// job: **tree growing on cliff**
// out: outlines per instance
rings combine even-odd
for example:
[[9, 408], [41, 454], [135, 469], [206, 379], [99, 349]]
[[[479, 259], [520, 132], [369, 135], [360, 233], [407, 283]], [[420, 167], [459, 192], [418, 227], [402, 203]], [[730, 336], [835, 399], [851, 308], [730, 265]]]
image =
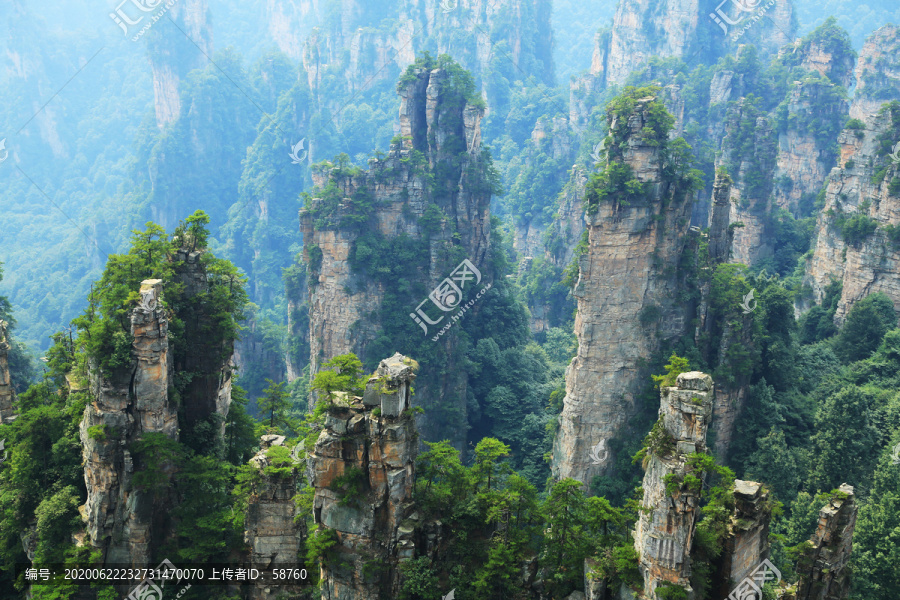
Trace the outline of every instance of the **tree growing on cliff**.
[[312, 383], [311, 388], [315, 391], [320, 392], [326, 400], [331, 400], [334, 392], [345, 392], [352, 395], [362, 395], [366, 381], [362, 377], [362, 363], [355, 354], [349, 353], [342, 355], [336, 356], [322, 364]]
[[264, 391], [264, 395], [257, 400], [258, 406], [261, 414], [268, 423], [268, 433], [275, 433], [279, 431], [288, 432], [296, 432], [296, 425], [292, 423], [288, 416], [290, 405], [289, 393], [285, 389], [285, 382], [276, 382], [267, 378], [268, 387]]

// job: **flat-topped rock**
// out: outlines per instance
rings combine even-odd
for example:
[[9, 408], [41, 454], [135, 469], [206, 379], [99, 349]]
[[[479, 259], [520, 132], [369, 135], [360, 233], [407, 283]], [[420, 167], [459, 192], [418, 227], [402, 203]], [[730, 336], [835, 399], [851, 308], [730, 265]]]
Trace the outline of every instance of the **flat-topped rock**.
[[735, 494], [751, 497], [755, 497], [759, 494], [762, 487], [761, 483], [749, 481], [735, 480], [734, 490]]
[[677, 376], [676, 381], [677, 388], [701, 391], [710, 391], [713, 387], [713, 381], [710, 375], [697, 371], [690, 371], [692, 372], [683, 373]]

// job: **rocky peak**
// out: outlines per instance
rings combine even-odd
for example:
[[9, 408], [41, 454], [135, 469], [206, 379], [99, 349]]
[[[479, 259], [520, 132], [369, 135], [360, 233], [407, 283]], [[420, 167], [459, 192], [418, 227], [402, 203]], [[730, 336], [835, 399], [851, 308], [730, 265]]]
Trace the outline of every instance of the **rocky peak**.
[[415, 361], [398, 354], [381, 362], [375, 375], [368, 381], [363, 398], [348, 396], [335, 397], [326, 417], [325, 426], [307, 460], [308, 479], [315, 488], [314, 519], [316, 524], [334, 533], [336, 557], [323, 563], [322, 600], [377, 600], [384, 597], [397, 597], [400, 581], [399, 563], [414, 556], [415, 548], [413, 536], [418, 515], [412, 500], [418, 439], [414, 418], [405, 407], [418, 367]]
[[[397, 88], [401, 97], [400, 128], [403, 143], [394, 144], [387, 156], [370, 160], [368, 171], [328, 163], [315, 174], [316, 191], [300, 212], [300, 227], [305, 242], [304, 257], [309, 266], [308, 288], [311, 376], [318, 371], [320, 363], [352, 351], [366, 364], [371, 364], [370, 345], [380, 339], [404, 350], [413, 340], [425, 338], [422, 343], [434, 344], [439, 329], [454, 319], [447, 306], [435, 307], [427, 294], [463, 265], [470, 274], [468, 283], [487, 287], [493, 279], [490, 263], [490, 199], [492, 193], [488, 157], [480, 143], [481, 102], [478, 97], [468, 98], [466, 80], [455, 68], [410, 68]], [[420, 378], [421, 396], [437, 403], [451, 397], [453, 406], [465, 420], [467, 375], [457, 364], [455, 327], [439, 340], [436, 362], [424, 365]], [[385, 277], [370, 265], [383, 257], [356, 254], [360, 244], [376, 244], [403, 252], [416, 249], [399, 276]], [[426, 412], [420, 425], [429, 438], [452, 438], [461, 445], [465, 429], [442, 420], [431, 423]], [[399, 322], [382, 312], [388, 290], [392, 301], [410, 318]], [[418, 308], [433, 312], [430, 329], [417, 314]], [[408, 282], [407, 291], [397, 291], [398, 277]], [[449, 261], [448, 256], [463, 256], [467, 262]], [[468, 287], [464, 289], [467, 301], [475, 298]], [[437, 376], [436, 365], [451, 376]]]
[[450, 74], [446, 69], [420, 69], [413, 71], [413, 79], [400, 89], [401, 104], [400, 109], [400, 135], [404, 137], [404, 148], [417, 150], [426, 155], [431, 166], [458, 153], [460, 149], [458, 143], [464, 140], [465, 150], [471, 154], [481, 150], [481, 121], [484, 111], [481, 107], [475, 106], [451, 87]]
[[14, 405], [15, 399], [15, 394], [10, 376], [8, 354], [10, 349], [10, 345], [8, 339], [8, 333], [9, 325], [6, 321], [0, 320], [0, 424], [6, 423], [15, 419]]

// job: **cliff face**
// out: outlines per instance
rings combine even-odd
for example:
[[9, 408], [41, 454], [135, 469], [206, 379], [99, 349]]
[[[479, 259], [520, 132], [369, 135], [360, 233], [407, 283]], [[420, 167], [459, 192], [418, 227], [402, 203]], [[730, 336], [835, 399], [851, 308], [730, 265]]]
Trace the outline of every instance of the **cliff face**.
[[[687, 325], [687, 307], [676, 300], [680, 285], [676, 267], [687, 244], [691, 206], [685, 191], [677, 191], [664, 180], [658, 146], [642, 133], [649, 122], [648, 107], [653, 98], [637, 100], [633, 113], [627, 117], [626, 134], [620, 145], [624, 149], [621, 160], [649, 192], [646, 200], [629, 204], [616, 196], [599, 201], [595, 214], [585, 217], [590, 240], [587, 252], [579, 258], [579, 278], [574, 292], [578, 307], [574, 326], [578, 341], [578, 353], [566, 372], [566, 397], [553, 450], [553, 474], [558, 477], [571, 477], [586, 483], [612, 463], [612, 458], [602, 465], [591, 464], [590, 449], [601, 440], [608, 440], [620, 434], [628, 418], [634, 411], [635, 396], [648, 377], [643, 361], [659, 348], [660, 341], [683, 334]], [[620, 123], [611, 117], [610, 131], [616, 130]]]
[[814, 193], [822, 187], [829, 172], [835, 166], [836, 158], [830, 150], [831, 145], [817, 141], [815, 132], [810, 132], [807, 127], [797, 127], [795, 123], [814, 113], [819, 120], [841, 127], [846, 121], [849, 106], [844, 100], [832, 100], [834, 84], [824, 81], [816, 82], [806, 81], [795, 85], [786, 102], [787, 128], [778, 132], [778, 153], [773, 177], [777, 183], [774, 187], [774, 204], [789, 211], [797, 218], [802, 214], [801, 200], [812, 197]]
[[315, 488], [314, 519], [318, 527], [330, 529], [336, 535], [335, 556], [326, 560], [322, 569], [322, 599], [327, 600], [375, 600], [398, 597], [400, 578], [398, 567], [401, 561], [414, 556], [415, 507], [412, 501], [418, 438], [414, 421], [411, 417], [409, 399], [417, 367], [415, 362], [398, 354], [380, 362], [375, 375], [369, 381], [363, 398], [343, 396], [336, 398], [326, 417], [325, 427], [307, 461], [308, 479]]
[[[190, 70], [203, 66], [208, 60], [203, 54], [209, 56], [212, 52], [212, 35], [207, 23], [208, 9], [208, 0], [183, 0], [174, 4], [154, 27], [166, 28], [161, 37], [163, 41], [151, 42], [149, 46], [155, 101], [155, 109], [157, 125], [161, 129], [178, 119], [182, 111], [179, 86]], [[170, 18], [177, 24], [178, 29], [165, 22]], [[185, 35], [192, 41], [184, 40]]]
[[687, 463], [688, 454], [706, 451], [705, 439], [712, 411], [714, 389], [711, 377], [698, 371], [678, 375], [676, 387], [662, 388], [660, 414], [664, 431], [674, 442], [673, 453], [661, 456], [651, 449], [643, 481], [643, 506], [654, 507], [651, 513], [641, 513], [634, 532], [635, 548], [640, 556], [640, 568], [644, 578], [644, 590], [656, 599], [655, 590], [660, 584], [666, 582], [690, 589], [690, 554], [695, 523], [699, 516], [699, 493], [686, 488], [680, 489], [673, 495], [668, 492], [665, 478], [670, 475], [682, 481], [691, 470]]
[[[843, 288], [834, 321], [840, 325], [855, 302], [874, 292], [883, 292], [889, 295], [900, 310], [900, 246], [889, 237], [890, 228], [900, 226], [900, 198], [897, 191], [891, 192], [891, 183], [900, 177], [900, 164], [894, 163], [887, 152], [900, 136], [900, 111], [887, 111], [868, 119], [863, 129], [844, 130], [839, 137], [841, 152], [840, 165], [831, 172], [825, 192], [825, 204], [816, 224], [817, 235], [812, 258], [808, 261], [805, 282], [812, 288], [812, 300], [818, 304], [823, 300], [825, 288], [833, 278], [842, 282]], [[855, 229], [847, 222], [859, 224]]]
[[10, 349], [10, 345], [7, 338], [8, 332], [8, 323], [0, 319], [0, 424], [6, 423], [15, 419], [14, 406], [15, 394], [10, 376], [8, 354]]
[[[293, 58], [302, 60], [305, 76], [315, 97], [325, 105], [338, 102], [332, 92], [330, 79], [336, 70], [348, 95], [368, 87], [374, 82], [390, 82], [415, 60], [416, 55], [426, 50], [435, 55], [450, 54], [479, 80], [490, 73], [492, 61], [498, 58], [495, 48], [499, 43], [513, 63], [539, 81], [550, 84], [554, 81], [551, 53], [552, 35], [550, 24], [551, 3], [547, 0], [526, 2], [522, 0], [501, 0], [494, 2], [483, 0], [405, 0], [389, 4], [350, 0], [339, 2], [324, 0], [303, 0], [296, 2], [269, 0], [267, 6], [269, 30], [278, 48]], [[486, 89], [485, 95], [492, 108], [502, 108], [503, 100], [494, 97], [493, 90]], [[381, 26], [390, 21], [391, 27]]]
[[868, 38], [859, 55], [855, 70], [857, 84], [850, 110], [850, 117], [865, 120], [877, 113], [884, 102], [900, 98], [900, 28], [893, 25], [884, 25]]
[[149, 564], [153, 545], [161, 540], [153, 538], [153, 522], [166, 515], [167, 499], [154, 499], [153, 493], [136, 488], [131, 480], [136, 468], [128, 445], [148, 433], [160, 433], [171, 439], [178, 438], [178, 421], [175, 407], [168, 400], [168, 390], [172, 377], [172, 366], [168, 340], [168, 321], [160, 304], [162, 280], [145, 280], [141, 286], [141, 304], [131, 313], [131, 332], [134, 338], [132, 366], [115, 373], [104, 373], [95, 369], [91, 371], [90, 392], [93, 400], [86, 408], [80, 427], [80, 435], [83, 448], [85, 482], [88, 494], [84, 512], [87, 522], [86, 530], [94, 546], [101, 549], [106, 562], [143, 566]]
[[695, 0], [679, 0], [663, 3], [652, 0], [630, 0], [619, 2], [610, 35], [598, 36], [598, 45], [593, 55], [591, 74], [603, 81], [603, 86], [622, 85], [630, 74], [645, 65], [652, 56], [664, 58], [681, 58], [689, 62], [695, 59], [710, 63], [742, 44], [753, 43], [759, 50], [761, 55], [772, 56], [785, 44], [793, 40], [793, 9], [790, 0], [774, 0], [764, 3], [728, 3], [711, 13], [712, 5]]
[[[451, 329], [436, 345], [432, 337], [451, 320], [442, 314], [461, 301], [456, 295], [438, 312], [427, 293], [455, 272], [453, 284], [469, 298], [473, 284], [487, 285], [493, 276], [487, 260], [490, 248], [490, 185], [485, 184], [486, 166], [482, 155], [480, 126], [481, 110], [470, 104], [451, 86], [451, 77], [445, 70], [419, 70], [401, 91], [400, 127], [404, 147], [394, 147], [386, 158], [372, 160], [368, 171], [354, 172], [338, 168], [316, 175], [317, 193], [300, 212], [300, 225], [305, 243], [304, 258], [310, 268], [308, 291], [311, 377], [315, 375], [321, 363], [337, 355], [353, 351], [365, 363], [371, 359], [370, 346], [378, 337], [395, 336], [390, 345], [402, 348], [416, 340], [436, 346], [441, 360], [424, 364], [420, 383], [424, 396], [435, 398], [465, 417], [466, 379], [455, 356], [456, 332]], [[365, 261], [377, 261], [383, 252], [406, 252], [403, 266], [396, 277], [385, 277]], [[384, 321], [395, 316], [381, 313], [389, 299], [408, 317], [397, 332], [385, 332]], [[461, 423], [441, 425], [444, 437], [461, 438]], [[372, 243], [384, 248], [372, 256]], [[449, 374], [437, 378], [437, 369]], [[396, 288], [401, 279], [406, 290]], [[469, 264], [457, 264], [463, 256]], [[457, 270], [465, 267], [462, 280]], [[367, 258], [357, 252], [364, 247]]]
[[854, 488], [844, 483], [839, 489], [840, 494], [835, 497], [820, 511], [817, 529], [809, 541], [798, 562], [799, 583], [795, 600], [843, 600], [848, 597], [850, 590], [850, 569], [846, 568], [852, 549], [852, 538], [856, 523], [858, 507], [855, 502]]
[[771, 191], [777, 153], [775, 130], [769, 118], [760, 113], [755, 103], [743, 98], [726, 114], [725, 136], [722, 142], [722, 154], [716, 162], [716, 167], [731, 165], [732, 175], [735, 183], [730, 188], [730, 207], [729, 224], [743, 223], [742, 227], [735, 228], [731, 254], [734, 261], [749, 265], [771, 255], [773, 249], [767, 240], [766, 231], [767, 218], [772, 209]]

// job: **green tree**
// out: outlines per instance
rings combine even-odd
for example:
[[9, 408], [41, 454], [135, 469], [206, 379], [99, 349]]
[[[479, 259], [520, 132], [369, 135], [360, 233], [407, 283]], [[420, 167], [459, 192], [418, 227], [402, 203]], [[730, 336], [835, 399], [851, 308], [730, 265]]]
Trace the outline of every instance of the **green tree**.
[[315, 391], [322, 393], [326, 399], [330, 399], [333, 393], [337, 391], [347, 392], [352, 395], [362, 395], [366, 381], [362, 377], [362, 363], [354, 353], [347, 354], [336, 356], [322, 364], [312, 383], [311, 388]]
[[855, 304], [848, 315], [845, 323], [835, 341], [835, 351], [841, 359], [847, 362], [862, 360], [871, 355], [878, 347], [885, 334], [897, 325], [897, 317], [892, 300], [886, 294], [880, 292], [869, 295]]
[[285, 382], [275, 382], [267, 378], [266, 381], [269, 385], [264, 391], [264, 395], [257, 400], [259, 409], [264, 421], [268, 421], [268, 428], [272, 431], [276, 431], [280, 427], [284, 431], [294, 431], [295, 429], [288, 418], [287, 413], [290, 406], [289, 394], [285, 388]]
[[658, 388], [673, 387], [676, 385], [678, 375], [690, 371], [689, 360], [678, 356], [674, 351], [669, 358], [669, 362], [664, 367], [666, 373], [663, 375], [650, 375]]
[[583, 576], [583, 563], [585, 558], [591, 554], [592, 548], [584, 527], [585, 501], [581, 482], [570, 478], [565, 478], [554, 484], [551, 488], [543, 507], [545, 526], [544, 544], [541, 554], [541, 563], [545, 570], [548, 587], [553, 597], [563, 597], [579, 587]]
[[826, 398], [815, 418], [815, 433], [812, 439], [812, 482], [819, 490], [831, 490], [846, 482], [865, 490], [876, 457], [872, 453], [872, 448], [876, 446], [880, 437], [872, 418], [872, 394], [861, 387], [846, 385]]

